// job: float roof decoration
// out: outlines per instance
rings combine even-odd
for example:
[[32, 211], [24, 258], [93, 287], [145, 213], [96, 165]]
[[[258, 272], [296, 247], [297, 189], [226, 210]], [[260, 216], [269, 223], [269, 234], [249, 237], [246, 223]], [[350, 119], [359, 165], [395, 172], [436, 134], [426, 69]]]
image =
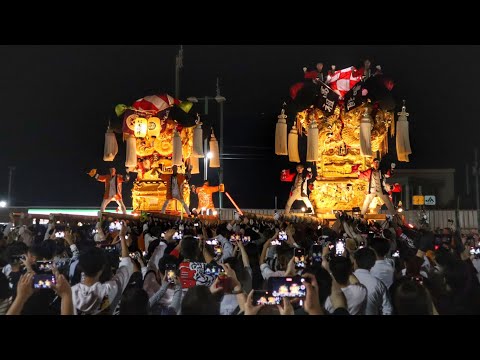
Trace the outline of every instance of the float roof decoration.
[[334, 72], [333, 75], [328, 75], [327, 79], [326, 84], [330, 86], [332, 90], [343, 98], [347, 92], [354, 87], [357, 83], [361, 81], [364, 73], [363, 69], [358, 70], [353, 66], [340, 70]]
[[153, 95], [147, 96], [137, 100], [133, 105], [133, 108], [140, 111], [154, 112], [157, 113], [162, 111], [175, 105], [179, 105], [180, 101], [167, 94], [161, 94], [157, 95]]

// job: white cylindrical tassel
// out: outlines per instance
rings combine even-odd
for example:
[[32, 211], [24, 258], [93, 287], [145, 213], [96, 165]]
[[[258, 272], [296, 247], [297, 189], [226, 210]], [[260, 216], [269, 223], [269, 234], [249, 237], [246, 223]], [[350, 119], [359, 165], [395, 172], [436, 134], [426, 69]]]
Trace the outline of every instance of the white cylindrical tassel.
[[306, 161], [309, 162], [314, 162], [318, 161], [319, 150], [318, 143], [319, 133], [316, 121], [312, 120], [310, 124], [308, 132], [307, 145], [307, 152]]
[[130, 134], [126, 136], [126, 158], [125, 167], [128, 168], [135, 168], [137, 165], [136, 141], [136, 139], [134, 135]]
[[182, 156], [182, 142], [179, 134], [178, 131], [174, 131], [173, 140], [172, 164], [173, 165], [181, 166], [183, 165]]
[[409, 134], [409, 124], [407, 118], [408, 114], [404, 105], [401, 112], [398, 113], [399, 116], [397, 121], [396, 128], [396, 143], [397, 157], [399, 161], [405, 162], [409, 162], [409, 155], [412, 153], [410, 145]]
[[198, 158], [202, 158], [204, 157], [203, 144], [203, 131], [201, 125], [203, 124], [199, 123], [198, 123], [194, 129], [193, 136], [193, 148], [192, 152], [193, 156]]
[[372, 156], [371, 143], [371, 128], [372, 126], [371, 122], [372, 120], [367, 108], [366, 110], [362, 117], [360, 124], [360, 154], [363, 156]]
[[103, 160], [106, 161], [113, 161], [118, 152], [118, 146], [115, 134], [109, 127], [105, 135], [104, 153]]
[[192, 166], [191, 173], [192, 174], [198, 174], [200, 173], [199, 168], [199, 158], [194, 156], [192, 154], [189, 159], [190, 161], [190, 165]]
[[294, 124], [288, 136], [288, 151], [289, 161], [299, 163], [300, 159], [298, 149], [298, 133], [296, 128]]
[[287, 116], [283, 108], [281, 113], [278, 117], [278, 121], [276, 125], [275, 138], [275, 153], [278, 155], [288, 155], [287, 144], [287, 125], [286, 120]]
[[218, 142], [213, 132], [212, 131], [211, 138], [209, 144], [209, 150], [210, 148], [211, 157], [209, 162], [210, 164], [209, 166], [212, 168], [219, 168], [220, 166], [219, 151], [219, 147]]

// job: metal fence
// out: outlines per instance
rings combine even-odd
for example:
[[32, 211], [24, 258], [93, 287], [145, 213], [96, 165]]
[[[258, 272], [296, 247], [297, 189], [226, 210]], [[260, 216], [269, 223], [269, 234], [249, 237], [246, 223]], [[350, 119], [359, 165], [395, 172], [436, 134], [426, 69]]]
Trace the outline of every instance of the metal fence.
[[[432, 229], [448, 227], [450, 224], [449, 219], [455, 221], [456, 217], [455, 214], [455, 210], [428, 210], [424, 212], [427, 216], [428, 221]], [[477, 213], [476, 210], [460, 210], [459, 215], [460, 226], [463, 231], [469, 231], [478, 229]], [[405, 217], [406, 221], [417, 226], [422, 215], [422, 212], [417, 210], [409, 210], [402, 213]], [[261, 215], [274, 215], [275, 211], [274, 209], [242, 209], [243, 212]], [[224, 220], [233, 220], [234, 218], [235, 209], [222, 209], [220, 212], [220, 218]], [[279, 214], [283, 214], [284, 210], [277, 210]], [[292, 213], [302, 213], [299, 211], [292, 211]]]
[[[450, 219], [455, 221], [455, 210], [425, 210], [431, 229], [448, 227], [450, 225], [448, 221]], [[460, 226], [463, 231], [469, 231], [478, 229], [477, 213], [476, 210], [460, 210], [459, 214]], [[405, 217], [407, 222], [416, 225], [418, 225], [421, 216], [421, 212], [418, 210], [409, 210], [402, 213]], [[220, 218], [223, 220], [234, 220], [235, 209], [224, 208], [219, 211]], [[243, 212], [264, 215], [274, 215], [275, 211], [274, 209], [242, 209]], [[14, 209], [0, 209], [0, 222], [8, 222], [8, 213]], [[13, 210], [20, 212], [27, 212], [29, 208], [16, 208]], [[301, 210], [292, 210], [293, 215], [296, 213], [301, 214]], [[279, 215], [284, 213], [284, 209], [280, 209], [278, 210]]]

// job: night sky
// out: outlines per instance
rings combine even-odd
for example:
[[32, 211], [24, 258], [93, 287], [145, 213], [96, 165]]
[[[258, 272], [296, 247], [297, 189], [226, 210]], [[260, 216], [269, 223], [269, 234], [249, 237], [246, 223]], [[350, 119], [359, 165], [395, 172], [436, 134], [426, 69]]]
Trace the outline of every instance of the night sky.
[[[465, 162], [473, 160], [473, 149], [477, 143], [480, 72], [480, 46], [412, 45], [371, 46], [349, 45], [297, 45], [185, 45], [180, 94], [181, 99], [191, 96], [215, 96], [216, 77], [220, 76], [222, 93], [227, 99], [224, 111], [225, 154], [248, 159], [224, 161], [224, 181], [227, 190], [242, 208], [273, 208], [275, 194], [279, 197], [279, 207], [284, 207], [290, 186], [279, 182], [279, 171], [290, 166], [287, 158], [274, 155], [274, 135], [277, 116], [292, 84], [303, 80], [302, 67], [324, 62], [327, 68], [334, 63], [338, 69], [353, 65], [358, 66], [363, 58], [368, 57], [374, 66], [380, 63], [385, 74], [391, 76], [396, 84], [394, 91], [399, 108], [403, 99], [407, 99], [413, 156], [410, 163], [397, 163], [397, 168], [457, 168], [456, 187], [460, 194], [464, 191]], [[109, 118], [120, 124], [113, 111], [118, 102], [130, 105], [137, 99], [147, 95], [165, 92], [174, 94], [175, 56], [179, 47], [174, 45], [110, 46], [65, 45], [0, 46], [0, 101], [2, 112], [0, 139], [2, 146], [0, 153], [0, 197], [6, 197], [8, 182], [8, 165], [16, 166], [13, 197], [14, 204], [20, 206], [100, 206], [104, 186], [84, 173], [93, 167], [104, 173], [110, 164], [102, 161], [105, 132]], [[125, 147], [118, 136], [120, 151], [113, 164], [124, 173]], [[210, 102], [210, 117], [218, 134], [219, 128], [216, 102]], [[217, 172], [211, 168], [208, 178], [213, 185], [218, 183]], [[127, 207], [131, 205], [129, 183], [123, 193]], [[190, 183], [201, 184], [202, 175], [195, 175]], [[388, 160], [394, 160], [394, 141]], [[224, 207], [232, 207], [226, 199]]]

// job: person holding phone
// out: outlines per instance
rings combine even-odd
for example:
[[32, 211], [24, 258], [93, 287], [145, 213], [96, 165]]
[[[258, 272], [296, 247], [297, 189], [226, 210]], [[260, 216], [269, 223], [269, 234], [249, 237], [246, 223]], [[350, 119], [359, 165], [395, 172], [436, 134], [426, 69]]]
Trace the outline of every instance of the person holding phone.
[[[332, 257], [329, 262], [326, 255], [324, 256], [322, 264], [331, 274], [333, 279], [336, 281], [344, 294], [347, 301], [349, 315], [363, 315], [365, 314], [367, 299], [367, 289], [362, 285], [358, 283], [358, 279], [352, 276], [353, 268], [350, 259], [342, 256], [338, 256]], [[330, 297], [328, 297], [325, 303], [325, 310], [332, 314], [335, 310], [335, 308]]]
[[105, 269], [105, 264], [109, 263], [107, 255], [103, 249], [96, 247], [90, 248], [80, 255], [78, 265], [85, 275], [82, 281], [72, 287], [73, 299], [76, 314], [112, 314], [121, 297], [122, 293], [125, 289], [133, 272], [133, 264], [130, 257], [125, 237], [127, 229], [125, 224], [122, 221], [122, 229], [119, 235], [121, 243], [121, 247], [120, 264], [114, 276], [106, 281], [100, 283], [100, 279]]

